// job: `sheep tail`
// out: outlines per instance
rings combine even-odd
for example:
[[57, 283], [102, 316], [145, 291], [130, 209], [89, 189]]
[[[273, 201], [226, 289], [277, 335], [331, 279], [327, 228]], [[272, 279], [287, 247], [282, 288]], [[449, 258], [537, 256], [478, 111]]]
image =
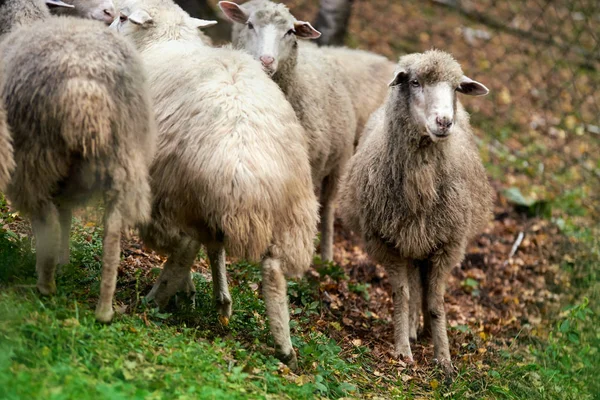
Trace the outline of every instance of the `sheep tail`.
[[110, 94], [104, 85], [96, 81], [80, 78], [67, 80], [58, 100], [58, 104], [62, 105], [60, 118], [62, 119], [62, 136], [70, 150], [80, 152], [84, 158], [91, 158], [103, 153], [110, 147], [112, 138], [112, 117], [117, 110]]

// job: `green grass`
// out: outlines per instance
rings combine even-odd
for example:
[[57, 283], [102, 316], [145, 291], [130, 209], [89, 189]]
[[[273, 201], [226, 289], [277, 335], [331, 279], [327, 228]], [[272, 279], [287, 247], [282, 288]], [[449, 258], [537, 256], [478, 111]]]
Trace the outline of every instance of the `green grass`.
[[[553, 201], [554, 221], [566, 237], [573, 239], [574, 247], [564, 250], [573, 257], [561, 262], [561, 268], [569, 274], [571, 287], [560, 289], [567, 293], [562, 309], [550, 310], [552, 322], [537, 335], [515, 337], [510, 347], [489, 355], [483, 365], [460, 362], [458, 376], [450, 383], [445, 383], [436, 367], [409, 369], [399, 373], [392, 365], [384, 371], [368, 345], [350, 346], [341, 339], [331, 339], [339, 328], [333, 322], [322, 328], [315, 324], [323, 310], [319, 280], [307, 279], [289, 282], [292, 339], [299, 356], [300, 369], [295, 376], [274, 358], [262, 296], [250, 282], [260, 282], [260, 272], [257, 265], [241, 262], [229, 267], [234, 314], [227, 328], [220, 326], [211, 300], [212, 286], [199, 272], [194, 274], [197, 290], [196, 309], [164, 314], [146, 304], [143, 297], [156, 277], [159, 269], [144, 272], [138, 269], [120, 276], [115, 303], [130, 305], [125, 314], [117, 315], [113, 323], [106, 326], [95, 323], [93, 312], [99, 289], [102, 229], [76, 220], [73, 225], [71, 264], [64, 267], [57, 280], [58, 294], [51, 298], [41, 297], [35, 290], [35, 257], [30, 239], [0, 227], [0, 399], [112, 399], [151, 398], [252, 399], [285, 398], [298, 399], [354, 397], [464, 399], [599, 399], [600, 345], [600, 286], [599, 282], [600, 246], [592, 228], [578, 225], [578, 218], [587, 214], [580, 201], [587, 195], [583, 190], [567, 190]], [[322, 279], [342, 282], [349, 279], [338, 265], [316, 262]], [[356, 283], [348, 285], [348, 290], [369, 299], [369, 284]], [[8, 224], [16, 218], [9, 214], [4, 200], [0, 195], [0, 215]]]

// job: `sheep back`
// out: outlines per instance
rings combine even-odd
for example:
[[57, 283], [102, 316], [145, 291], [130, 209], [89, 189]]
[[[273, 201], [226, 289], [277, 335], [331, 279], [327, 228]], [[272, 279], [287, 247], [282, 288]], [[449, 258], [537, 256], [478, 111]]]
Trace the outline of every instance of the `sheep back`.
[[154, 150], [156, 131], [152, 121], [150, 101], [141, 62], [135, 51], [126, 41], [107, 29], [99, 22], [61, 18], [54, 18], [14, 30], [2, 44], [3, 81], [1, 93], [6, 106], [8, 122], [13, 134], [17, 167], [7, 193], [17, 208], [28, 214], [37, 213], [43, 205], [52, 199], [68, 203], [80, 203], [97, 191], [115, 201], [125, 223], [130, 224], [146, 220], [150, 213], [150, 189], [147, 181], [149, 164]]
[[275, 80], [279, 83], [300, 120], [308, 139], [310, 160], [313, 172], [313, 181], [317, 185], [336, 168], [344, 165], [351, 156], [353, 151], [353, 145], [356, 128], [356, 117], [350, 94], [339, 78], [334, 60], [323, 53], [320, 48], [312, 45], [299, 46], [297, 63], [293, 71], [281, 70]]
[[334, 60], [340, 78], [350, 93], [357, 121], [355, 141], [356, 146], [369, 118], [384, 102], [387, 96], [388, 84], [393, 79], [396, 64], [383, 56], [366, 51], [339, 47], [321, 47], [322, 51]]

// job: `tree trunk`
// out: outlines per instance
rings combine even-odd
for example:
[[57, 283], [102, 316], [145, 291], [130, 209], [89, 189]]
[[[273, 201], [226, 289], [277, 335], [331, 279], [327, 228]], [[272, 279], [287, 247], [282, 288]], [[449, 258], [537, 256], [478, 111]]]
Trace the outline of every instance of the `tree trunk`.
[[315, 24], [315, 28], [323, 34], [316, 42], [320, 45], [343, 45], [345, 36], [347, 32], [349, 20], [351, 15], [352, 4], [354, 0], [320, 0], [320, 9]]
[[210, 5], [207, 0], [174, 0], [178, 5], [192, 17], [208, 20], [217, 20], [219, 23], [215, 26], [202, 30], [217, 44], [222, 44], [231, 40], [231, 23], [227, 20], [223, 19]]

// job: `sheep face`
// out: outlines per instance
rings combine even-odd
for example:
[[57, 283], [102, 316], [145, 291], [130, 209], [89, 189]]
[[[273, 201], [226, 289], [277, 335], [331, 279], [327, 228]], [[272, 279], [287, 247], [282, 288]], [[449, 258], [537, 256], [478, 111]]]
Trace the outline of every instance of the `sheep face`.
[[235, 41], [236, 46], [242, 48], [262, 64], [264, 70], [270, 75], [275, 74], [281, 64], [290, 58], [297, 46], [297, 39], [315, 39], [321, 36], [320, 32], [314, 29], [310, 23], [296, 20], [284, 5], [266, 2], [251, 11], [246, 10], [234, 3], [222, 1], [218, 4], [227, 17], [235, 23], [244, 25]]
[[103, 22], [108, 25], [112, 23], [116, 16], [116, 12], [114, 4], [112, 0], [68, 0], [66, 2], [74, 7], [70, 9], [50, 1], [46, 2], [52, 13], [56, 15], [72, 15], [84, 18], [96, 20]]
[[434, 142], [445, 140], [452, 134], [457, 106], [456, 91], [469, 95], [478, 96], [487, 94], [488, 90], [485, 86], [463, 75], [462, 71], [458, 63], [449, 54], [438, 51], [430, 51], [422, 54], [414, 54], [401, 58], [399, 68], [390, 86], [399, 92], [393, 101], [397, 103], [399, 109], [408, 114], [411, 121], [423, 136], [428, 136]]
[[190, 17], [187, 13], [170, 0], [126, 0], [119, 3], [119, 16], [110, 24], [110, 28], [119, 32], [130, 38], [139, 50], [157, 41], [166, 40], [190, 39], [194, 41], [204, 42], [205, 37], [199, 29], [215, 25], [218, 21], [210, 21]]

